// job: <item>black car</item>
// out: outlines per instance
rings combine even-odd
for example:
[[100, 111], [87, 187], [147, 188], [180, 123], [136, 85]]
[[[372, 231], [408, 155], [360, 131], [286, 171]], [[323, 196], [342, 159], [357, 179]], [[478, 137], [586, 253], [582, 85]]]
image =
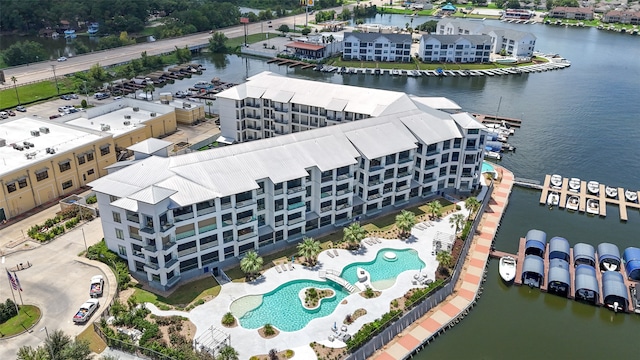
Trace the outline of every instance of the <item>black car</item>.
[[69, 95], [63, 95], [59, 97], [62, 99], [65, 100], [72, 100], [72, 97]]

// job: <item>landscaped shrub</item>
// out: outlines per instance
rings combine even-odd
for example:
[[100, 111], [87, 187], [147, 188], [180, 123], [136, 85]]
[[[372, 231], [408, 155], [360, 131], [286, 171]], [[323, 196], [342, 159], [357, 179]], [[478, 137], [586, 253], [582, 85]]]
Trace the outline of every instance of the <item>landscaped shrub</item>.
[[472, 222], [467, 220], [461, 234], [461, 238], [464, 242], [466, 240], [468, 235], [470, 231], [472, 226]]
[[422, 299], [426, 297], [431, 291], [439, 287], [445, 281], [441, 280], [437, 280], [423, 288], [413, 289], [411, 294], [408, 298], [405, 294], [407, 298], [405, 302], [405, 308], [407, 309], [417, 301]]
[[400, 310], [393, 310], [389, 312], [382, 315], [382, 317], [364, 325], [352, 338], [347, 341], [347, 345], [348, 349], [352, 350], [361, 346], [373, 336], [383, 329], [390, 325], [391, 320], [398, 316], [403, 312]]
[[271, 336], [275, 334], [275, 330], [271, 324], [268, 323], [264, 325], [263, 329], [266, 336]]
[[95, 195], [93, 195], [91, 196], [86, 199], [86, 203], [89, 204], [93, 204], [97, 202], [97, 196]]
[[235, 318], [231, 312], [228, 312], [223, 316], [222, 320], [222, 324], [225, 326], [231, 326], [235, 324]]
[[131, 279], [129, 273], [127, 262], [119, 257], [116, 253], [108, 249], [103, 238], [103, 240], [88, 248], [87, 257], [88, 259], [101, 261], [111, 267], [115, 274], [117, 279], [119, 289], [122, 290], [128, 287]]
[[5, 303], [0, 303], [0, 323], [3, 323], [12, 318], [16, 316], [17, 316], [18, 312], [16, 311], [16, 307], [14, 302], [10, 299], [6, 299]]

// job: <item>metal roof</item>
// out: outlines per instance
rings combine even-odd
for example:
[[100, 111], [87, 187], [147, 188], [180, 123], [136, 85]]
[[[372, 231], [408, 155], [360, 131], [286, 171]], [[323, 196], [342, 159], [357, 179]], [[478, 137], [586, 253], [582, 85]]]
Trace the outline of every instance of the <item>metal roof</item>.
[[527, 233], [525, 237], [527, 241], [530, 240], [536, 240], [544, 244], [546, 244], [546, 233], [540, 230], [532, 229], [527, 232]]
[[598, 252], [598, 258], [601, 263], [604, 259], [620, 262], [621, 258], [620, 257], [620, 253], [618, 248], [615, 244], [607, 243], [602, 243], [597, 246]]
[[574, 262], [580, 259], [587, 260], [595, 264], [595, 250], [593, 246], [589, 244], [583, 243], [578, 243], [574, 245], [573, 250], [574, 258]]
[[560, 259], [550, 259], [549, 263], [548, 282], [550, 283], [554, 281], [566, 284], [570, 286], [571, 282], [569, 270], [569, 264], [567, 261]]
[[149, 138], [139, 142], [127, 148], [129, 150], [145, 154], [152, 154], [158, 151], [166, 148], [172, 145], [172, 142], [162, 140], [154, 138]]
[[111, 203], [111, 205], [117, 207], [134, 212], [138, 212], [138, 201], [127, 198], [121, 198]]
[[425, 105], [430, 108], [440, 110], [461, 110], [462, 108], [456, 103], [452, 100], [444, 97], [422, 97], [413, 95], [409, 95], [410, 98], [416, 105], [421, 104]]
[[628, 301], [628, 293], [626, 285], [625, 287], [623, 276], [619, 272], [615, 271], [606, 271], [602, 273], [602, 291], [605, 302], [607, 301], [607, 297], [612, 296], [620, 297]]
[[564, 238], [560, 237], [553, 237], [549, 242], [549, 255], [550, 255], [555, 252], [559, 252], [563, 254], [569, 255], [570, 251], [570, 245], [568, 241]]
[[484, 44], [491, 45], [491, 36], [487, 35], [455, 34], [449, 35], [427, 34], [422, 36], [422, 41], [427, 41], [430, 39], [438, 40], [437, 41], [442, 44], [455, 44], [460, 42], [464, 40], [473, 45], [480, 45]]
[[417, 148], [416, 144], [417, 140], [404, 127], [403, 129], [392, 123], [387, 123], [374, 126], [355, 130], [345, 133], [347, 137], [356, 147], [362, 155], [368, 159], [374, 159], [388, 154], [397, 153], [403, 151]]
[[596, 293], [600, 293], [600, 289], [598, 285], [596, 274], [596, 270], [591, 266], [582, 264], [575, 267], [575, 285], [574, 287], [576, 291], [580, 289], [584, 289], [592, 291]]
[[412, 38], [410, 34], [400, 34], [378, 33], [352, 32], [344, 32], [344, 41], [347, 41], [349, 36], [352, 36], [356, 38], [361, 42], [376, 42], [378, 39], [383, 38], [387, 39], [390, 43], [412, 43]]
[[623, 256], [625, 263], [625, 268], [627, 276], [632, 279], [637, 281], [640, 280], [640, 248], [633, 247], [629, 247], [624, 250]]
[[544, 261], [540, 257], [533, 255], [526, 255], [523, 264], [523, 275], [526, 273], [534, 273], [544, 277]]
[[165, 199], [176, 193], [178, 191], [169, 189], [154, 185], [152, 185], [128, 196], [130, 199], [149, 204], [156, 204]]

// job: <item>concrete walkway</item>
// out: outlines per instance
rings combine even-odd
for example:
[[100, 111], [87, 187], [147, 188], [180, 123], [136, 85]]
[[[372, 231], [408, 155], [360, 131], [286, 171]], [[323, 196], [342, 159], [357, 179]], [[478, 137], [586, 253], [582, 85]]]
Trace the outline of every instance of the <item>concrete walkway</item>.
[[440, 304], [426, 314], [419, 320], [396, 337], [379, 352], [372, 356], [373, 359], [386, 360], [404, 359], [433, 335], [447, 326], [451, 321], [455, 319], [473, 303], [478, 295], [478, 291], [481, 286], [484, 271], [487, 264], [492, 243], [507, 205], [509, 197], [513, 184], [514, 177], [511, 172], [494, 164], [495, 170], [503, 175], [500, 183], [494, 183], [494, 190], [479, 227], [479, 234], [475, 236], [470, 249], [458, 282], [453, 293]]

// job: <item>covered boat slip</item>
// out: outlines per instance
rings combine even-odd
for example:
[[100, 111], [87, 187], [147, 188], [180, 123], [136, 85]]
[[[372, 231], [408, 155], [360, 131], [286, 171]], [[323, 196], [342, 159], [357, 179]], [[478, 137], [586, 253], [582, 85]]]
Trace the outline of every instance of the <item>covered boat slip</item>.
[[576, 300], [586, 302], [595, 305], [601, 305], [602, 303], [600, 299], [600, 288], [597, 280], [596, 271], [594, 267], [584, 264], [576, 265], [575, 272], [575, 282], [574, 286], [575, 292], [574, 296]]
[[544, 280], [544, 263], [543, 259], [537, 256], [533, 255], [527, 255], [524, 259], [523, 265], [522, 276], [521, 275], [523, 285], [527, 285], [531, 287], [539, 288]]
[[526, 239], [525, 248], [525, 256], [534, 255], [539, 257], [544, 258], [546, 247], [546, 233], [542, 231], [533, 229], [527, 232], [525, 239]]
[[568, 241], [564, 238], [560, 237], [553, 237], [549, 243], [549, 256], [548, 254], [550, 260], [559, 259], [563, 260], [566, 262], [570, 262], [570, 245]]
[[577, 265], [583, 264], [595, 267], [596, 264], [595, 249], [592, 245], [584, 243], [578, 243], [574, 245], [573, 250], [574, 266], [579, 266]]
[[571, 284], [571, 277], [569, 269], [569, 264], [567, 261], [560, 259], [551, 259], [549, 262], [549, 266], [547, 288], [548, 292], [564, 297], [566, 297], [570, 294]]
[[602, 286], [603, 302], [605, 306], [611, 307], [617, 304], [619, 306], [626, 312], [629, 308], [629, 299], [628, 290], [624, 282], [623, 275], [615, 271], [605, 271], [602, 275]]
[[623, 256], [626, 276], [631, 280], [636, 281], [640, 281], [640, 248], [633, 247], [629, 247], [624, 250]]
[[597, 246], [598, 252], [598, 259], [600, 266], [600, 271], [606, 271], [608, 270], [617, 271], [620, 269], [621, 261], [619, 249], [616, 245], [609, 243], [602, 243]]

